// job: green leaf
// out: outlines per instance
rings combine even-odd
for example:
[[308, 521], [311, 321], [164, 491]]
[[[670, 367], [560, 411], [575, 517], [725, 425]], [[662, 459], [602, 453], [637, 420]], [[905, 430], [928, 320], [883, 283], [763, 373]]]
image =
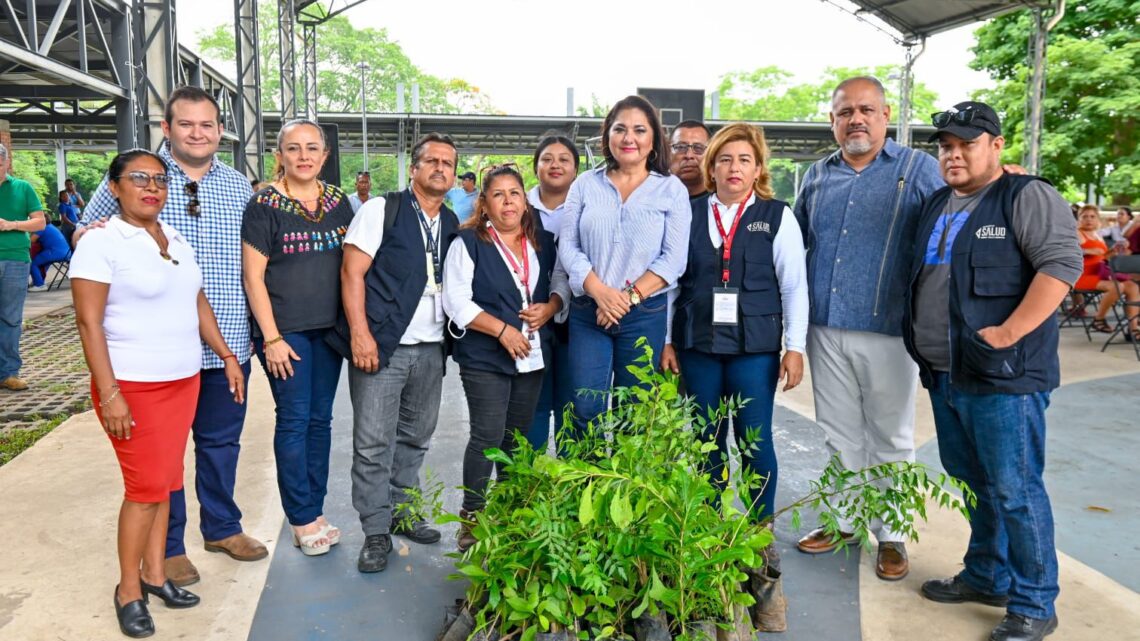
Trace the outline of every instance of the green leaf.
[[499, 448], [489, 448], [483, 452], [485, 457], [490, 461], [502, 464], [503, 465], [511, 465], [512, 461], [508, 455]]
[[632, 508], [627, 494], [619, 488], [610, 503], [610, 516], [614, 523], [620, 530], [624, 530], [628, 528], [632, 520]]
[[583, 525], [589, 525], [593, 520], [595, 515], [594, 511], [593, 496], [594, 483], [591, 481], [583, 492], [581, 498], [578, 512], [579, 522]]
[[464, 564], [457, 569], [463, 574], [469, 577], [476, 578], [483, 578], [491, 576], [481, 567], [471, 564]]

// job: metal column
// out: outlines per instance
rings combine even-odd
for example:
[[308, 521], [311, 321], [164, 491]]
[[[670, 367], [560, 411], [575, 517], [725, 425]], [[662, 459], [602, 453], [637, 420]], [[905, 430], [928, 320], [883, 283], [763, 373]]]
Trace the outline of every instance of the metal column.
[[316, 24], [308, 23], [302, 23], [303, 56], [304, 66], [305, 116], [311, 120], [317, 120], [317, 79]]
[[1046, 54], [1048, 34], [1065, 15], [1065, 0], [1057, 0], [1054, 14], [1046, 24], [1042, 8], [1033, 9], [1034, 29], [1030, 36], [1028, 57], [1030, 69], [1024, 132], [1025, 148], [1023, 163], [1028, 173], [1037, 174], [1040, 170], [1041, 133], [1043, 129], [1043, 102], [1046, 86]]
[[117, 143], [119, 151], [145, 146], [145, 121], [138, 98], [139, 94], [134, 88], [139, 87], [138, 71], [135, 63], [140, 52], [139, 43], [134, 36], [133, 14], [129, 11], [112, 22], [111, 52], [115, 71], [120, 85], [128, 89], [126, 97], [115, 100]]
[[921, 46], [917, 54], [913, 54], [912, 50], [915, 43], [911, 42], [905, 43], [906, 53], [906, 59], [900, 84], [900, 100], [898, 112], [897, 142], [904, 146], [911, 146], [911, 115], [913, 103], [913, 83], [914, 79], [913, 68], [915, 61], [924, 53], [926, 46], [926, 41], [925, 37], [920, 40]]
[[279, 0], [278, 4], [279, 32], [280, 75], [281, 81], [281, 108], [283, 121], [287, 121], [296, 117], [297, 112], [296, 93], [296, 61], [295, 50], [296, 36], [295, 32], [296, 18], [295, 0]]
[[149, 148], [157, 147], [163, 136], [160, 126], [166, 101], [174, 89], [177, 77], [178, 51], [175, 0], [156, 0], [137, 4], [136, 24], [141, 50], [140, 61], [145, 72], [136, 76], [138, 97], [146, 128], [142, 143]]
[[237, 67], [238, 102], [235, 111], [238, 139], [235, 147], [234, 162], [235, 169], [244, 173], [247, 177], [261, 179], [264, 172], [264, 155], [265, 143], [261, 109], [259, 43], [257, 19], [258, 15], [257, 0], [235, 0], [235, 55]]

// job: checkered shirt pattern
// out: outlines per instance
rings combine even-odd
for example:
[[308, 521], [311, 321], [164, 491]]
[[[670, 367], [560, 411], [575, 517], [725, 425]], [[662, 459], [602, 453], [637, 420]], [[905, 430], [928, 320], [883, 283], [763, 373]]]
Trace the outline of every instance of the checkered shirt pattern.
[[[251, 357], [249, 314], [242, 279], [242, 251], [241, 228], [245, 208], [252, 196], [251, 183], [242, 174], [215, 158], [210, 168], [200, 181], [197, 195], [201, 208], [201, 216], [192, 216], [187, 212], [190, 199], [185, 188], [190, 179], [170, 155], [168, 144], [164, 142], [158, 153], [168, 164], [171, 178], [166, 204], [160, 215], [161, 220], [177, 229], [195, 250], [195, 258], [203, 273], [205, 292], [216, 316], [222, 334], [228, 346], [242, 364]], [[119, 213], [118, 203], [108, 188], [108, 179], [106, 176], [88, 202], [79, 225], [83, 226]], [[225, 363], [203, 343], [203, 368], [221, 368]]]

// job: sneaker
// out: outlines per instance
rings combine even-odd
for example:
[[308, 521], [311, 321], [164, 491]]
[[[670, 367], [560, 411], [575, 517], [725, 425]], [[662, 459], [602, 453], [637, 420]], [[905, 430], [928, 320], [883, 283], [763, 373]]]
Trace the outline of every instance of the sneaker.
[[409, 518], [399, 518], [393, 522], [391, 530], [393, 534], [399, 535], [419, 544], [433, 544], [437, 542], [441, 539], [441, 535], [440, 531], [430, 527], [426, 521]]
[[48, 291], [47, 285], [43, 285], [37, 286], [33, 285], [28, 287], [28, 292], [41, 292]]
[[392, 550], [392, 543], [390, 534], [377, 534], [373, 535], [367, 535], [358, 558], [358, 571], [365, 573], [373, 573], [382, 571], [386, 568], [388, 555]]
[[29, 386], [26, 381], [16, 376], [9, 376], [0, 383], [0, 386], [11, 391], [22, 391], [27, 390]]

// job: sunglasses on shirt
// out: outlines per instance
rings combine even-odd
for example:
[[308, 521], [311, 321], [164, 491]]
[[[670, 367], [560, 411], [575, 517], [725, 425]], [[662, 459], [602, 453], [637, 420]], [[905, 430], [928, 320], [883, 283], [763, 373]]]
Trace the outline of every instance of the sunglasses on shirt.
[[202, 206], [198, 198], [199, 184], [197, 181], [188, 181], [184, 187], [185, 194], [190, 197], [187, 207], [187, 213], [192, 216], [197, 217], [201, 215]]

